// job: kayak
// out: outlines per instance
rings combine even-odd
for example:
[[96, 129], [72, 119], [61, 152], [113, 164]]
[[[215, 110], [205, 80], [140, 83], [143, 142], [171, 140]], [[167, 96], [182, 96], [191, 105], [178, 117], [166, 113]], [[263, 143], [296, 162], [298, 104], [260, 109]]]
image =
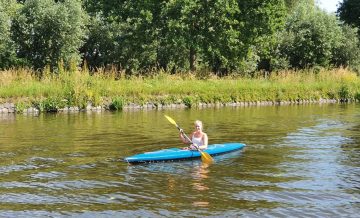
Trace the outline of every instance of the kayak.
[[[201, 153], [196, 150], [185, 150], [178, 148], [169, 148], [135, 155], [133, 156], [127, 157], [123, 160], [129, 163], [154, 162], [163, 161], [168, 161], [181, 160], [197, 158], [201, 157]], [[213, 156], [230, 152], [242, 149], [246, 145], [241, 143], [225, 143], [223, 144], [215, 144], [209, 145], [207, 149], [202, 151], [205, 152]]]

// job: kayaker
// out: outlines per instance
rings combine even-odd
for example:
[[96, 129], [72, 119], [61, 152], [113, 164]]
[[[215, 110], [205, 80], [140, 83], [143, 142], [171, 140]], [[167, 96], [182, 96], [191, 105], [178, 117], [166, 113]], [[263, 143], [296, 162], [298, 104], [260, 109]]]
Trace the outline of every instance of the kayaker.
[[183, 143], [187, 144], [191, 143], [193, 143], [189, 146], [182, 149], [191, 150], [197, 150], [197, 147], [202, 150], [207, 149], [208, 143], [208, 138], [207, 134], [203, 132], [203, 125], [201, 121], [199, 120], [197, 120], [194, 122], [195, 126], [195, 130], [190, 136], [191, 142], [189, 142], [185, 136], [184, 132], [181, 128], [180, 130], [180, 134], [179, 136]]

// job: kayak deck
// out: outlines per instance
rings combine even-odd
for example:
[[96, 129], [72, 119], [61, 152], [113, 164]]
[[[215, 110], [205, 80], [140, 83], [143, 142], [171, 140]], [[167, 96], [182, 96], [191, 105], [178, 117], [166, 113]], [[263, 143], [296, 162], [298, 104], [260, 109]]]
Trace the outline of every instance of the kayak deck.
[[[167, 148], [169, 149], [164, 149], [156, 151], [148, 152], [124, 158], [124, 161], [131, 163], [158, 162], [159, 161], [169, 161], [189, 159], [197, 158], [201, 157], [201, 152], [194, 150], [185, 150], [178, 148]], [[207, 153], [212, 156], [218, 155], [242, 149], [246, 145], [241, 143], [225, 143], [223, 144], [215, 144], [209, 145], [207, 149], [202, 151]]]

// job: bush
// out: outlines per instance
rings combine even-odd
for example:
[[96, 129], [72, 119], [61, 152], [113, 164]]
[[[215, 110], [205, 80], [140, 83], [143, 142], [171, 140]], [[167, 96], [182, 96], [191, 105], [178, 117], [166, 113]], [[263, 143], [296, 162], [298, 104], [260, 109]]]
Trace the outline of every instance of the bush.
[[353, 70], [359, 73], [360, 73], [360, 44], [359, 39], [357, 33], [357, 29], [351, 27], [347, 25], [343, 25], [342, 28], [342, 33], [340, 41], [340, 44], [336, 47], [334, 47], [332, 52], [333, 52], [332, 62], [334, 66], [338, 67], [342, 66], [343, 67], [349, 67]]
[[354, 98], [358, 103], [360, 100], [360, 92], [357, 92], [354, 97]]
[[340, 88], [339, 92], [338, 92], [340, 100], [341, 101], [345, 101], [346, 103], [349, 99], [350, 101], [352, 97], [348, 86], [344, 85], [343, 84]]
[[29, 0], [24, 3], [23, 7], [20, 8], [15, 16], [11, 29], [12, 38], [18, 47], [17, 57], [24, 58], [29, 64], [36, 69], [43, 69], [47, 64], [52, 68], [56, 68], [58, 62], [62, 59], [67, 67], [71, 61], [80, 61], [80, 56], [78, 50], [82, 44], [85, 37], [85, 27], [86, 15], [82, 9], [80, 1], [65, 0], [56, 2], [52, 0]]
[[115, 97], [112, 101], [109, 107], [111, 111], [112, 110], [122, 110], [124, 105], [124, 101], [123, 98], [119, 97]]
[[64, 108], [69, 105], [67, 105], [67, 100], [59, 98], [60, 97], [51, 97], [44, 99], [40, 101], [37, 103], [35, 103], [35, 107], [36, 107], [42, 112], [57, 112], [58, 110], [59, 109]]
[[15, 11], [16, 1], [14, 0], [0, 0], [0, 69], [8, 68], [16, 64], [18, 61], [16, 57], [15, 46], [14, 42], [11, 40], [10, 33], [10, 29], [11, 19], [13, 15], [14, 9]]
[[272, 62], [272, 69], [278, 69], [286, 65], [288, 60], [289, 68], [302, 69], [320, 66], [326, 68], [335, 66], [340, 67], [352, 66], [354, 67], [359, 66], [359, 41], [356, 36], [356, 30], [348, 26], [342, 25], [335, 16], [327, 13], [317, 8], [304, 4], [299, 4], [288, 18], [285, 30], [279, 33], [279, 44], [276, 50], [273, 51], [276, 60]]
[[17, 104], [16, 102], [15, 109], [17, 113], [21, 113], [26, 109], [32, 106], [31, 105], [28, 101], [19, 101]]
[[183, 98], [183, 103], [189, 108], [191, 108], [194, 102], [193, 101], [192, 97], [188, 96]]

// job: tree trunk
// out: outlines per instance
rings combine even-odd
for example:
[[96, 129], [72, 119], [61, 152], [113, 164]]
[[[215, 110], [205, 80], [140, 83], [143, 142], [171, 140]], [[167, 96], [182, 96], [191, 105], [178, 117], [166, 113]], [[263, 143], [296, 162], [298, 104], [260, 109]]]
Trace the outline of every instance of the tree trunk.
[[196, 62], [196, 52], [193, 46], [190, 46], [189, 60], [190, 64], [190, 69], [191, 71], [195, 71], [196, 69], [195, 60]]

